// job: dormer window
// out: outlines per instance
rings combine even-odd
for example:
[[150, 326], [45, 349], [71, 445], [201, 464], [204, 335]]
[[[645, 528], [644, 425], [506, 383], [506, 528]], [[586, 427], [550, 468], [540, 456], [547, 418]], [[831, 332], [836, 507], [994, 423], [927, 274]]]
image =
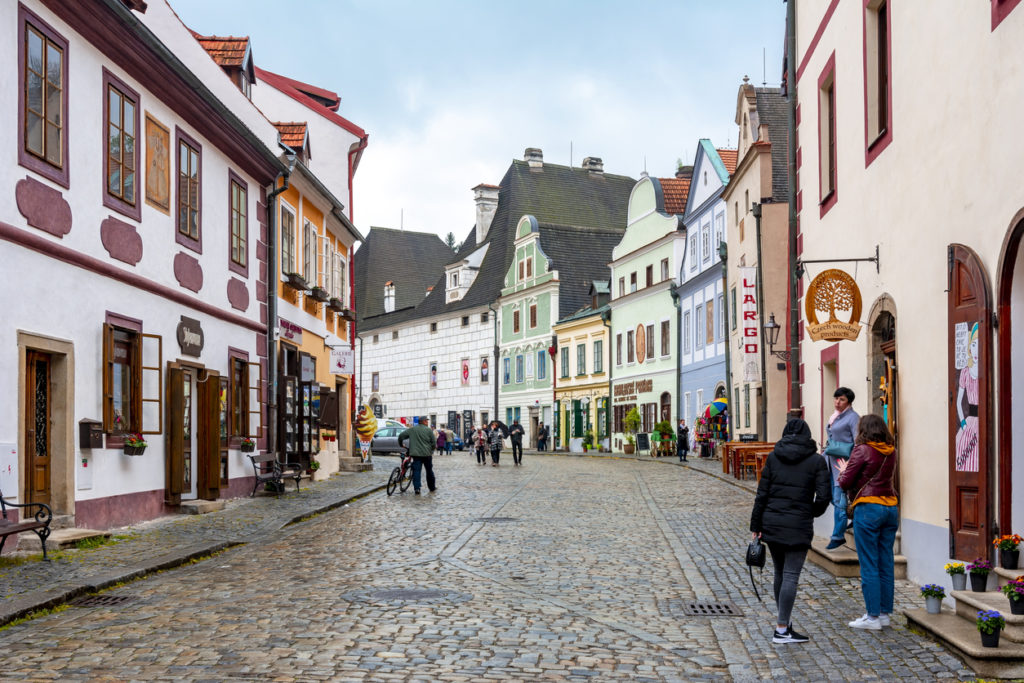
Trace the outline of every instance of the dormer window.
[[241, 92], [245, 95], [247, 99], [251, 99], [251, 83], [245, 70], [244, 69], [240, 71], [239, 78], [239, 85]]
[[458, 288], [459, 284], [459, 272], [455, 272], [451, 274], [450, 281], [450, 287], [454, 288]]
[[395, 285], [390, 281], [385, 284], [384, 291], [384, 309], [386, 313], [394, 312], [395, 306]]

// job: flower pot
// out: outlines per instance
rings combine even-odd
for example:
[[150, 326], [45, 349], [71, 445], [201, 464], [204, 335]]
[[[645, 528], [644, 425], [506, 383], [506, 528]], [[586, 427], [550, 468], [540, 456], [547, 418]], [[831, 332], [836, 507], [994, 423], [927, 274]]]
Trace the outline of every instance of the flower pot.
[[623, 447], [624, 454], [630, 455], [634, 454], [635, 450], [635, 444], [625, 444]]
[[983, 647], [995, 648], [999, 646], [999, 642], [1001, 629], [995, 629], [992, 633], [980, 632], [982, 644]]
[[1018, 567], [1020, 550], [999, 550], [1000, 558], [1000, 564], [1003, 568], [1010, 569], [1015, 569]]
[[971, 590], [974, 592], [985, 592], [988, 579], [988, 573], [981, 574], [979, 573], [970, 573]]
[[249, 453], [254, 452], [255, 448], [255, 444], [246, 444], [242, 443], [240, 447], [241, 452], [245, 453]]
[[1010, 599], [1010, 608], [1011, 614], [1016, 615], [1024, 615], [1024, 599], [1017, 599], [1019, 600]]
[[960, 573], [956, 574], [950, 574], [953, 586], [953, 590], [962, 591], [966, 590], [966, 586], [967, 576], [965, 573]]
[[926, 596], [926, 611], [930, 614], [940, 614], [941, 610], [942, 598], [933, 596]]
[[138, 456], [143, 455], [145, 451], [147, 446], [131, 446], [125, 445], [123, 448], [125, 454], [131, 456]]

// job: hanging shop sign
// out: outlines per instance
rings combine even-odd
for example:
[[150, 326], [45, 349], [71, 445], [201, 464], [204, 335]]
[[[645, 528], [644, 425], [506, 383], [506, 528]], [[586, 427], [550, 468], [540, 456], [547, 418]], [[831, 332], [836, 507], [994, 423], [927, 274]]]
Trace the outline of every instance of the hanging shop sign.
[[[805, 296], [805, 309], [808, 333], [812, 341], [826, 340], [827, 341], [856, 340], [859, 335], [861, 325], [859, 321], [862, 307], [862, 301], [858, 286], [852, 277], [845, 272], [837, 269], [830, 269], [822, 272], [811, 281]], [[818, 312], [828, 313], [828, 320], [819, 323]], [[844, 316], [847, 320], [840, 320], [837, 313]]]
[[183, 316], [181, 316], [176, 332], [176, 337], [182, 354], [195, 357], [199, 357], [203, 348], [204, 342], [204, 336], [200, 321]]
[[761, 378], [761, 346], [762, 341], [760, 319], [760, 313], [758, 309], [757, 286], [757, 276], [756, 267], [739, 267], [739, 271], [741, 287], [741, 299], [742, 325], [741, 330], [742, 338], [742, 365], [744, 382], [759, 382]]
[[354, 350], [350, 347], [338, 347], [336, 348], [331, 348], [330, 354], [331, 372], [334, 374], [354, 374]]

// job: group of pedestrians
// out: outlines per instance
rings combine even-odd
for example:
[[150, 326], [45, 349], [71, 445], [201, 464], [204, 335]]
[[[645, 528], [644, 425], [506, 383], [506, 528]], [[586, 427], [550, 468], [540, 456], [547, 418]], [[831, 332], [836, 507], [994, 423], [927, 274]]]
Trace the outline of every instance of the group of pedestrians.
[[[483, 466], [487, 464], [487, 456], [489, 453], [491, 460], [491, 465], [495, 467], [499, 466], [501, 452], [504, 445], [505, 434], [497, 421], [493, 421], [488, 425], [479, 427], [472, 433], [472, 444], [476, 454], [477, 464]], [[522, 445], [525, 431], [520, 422], [516, 419], [508, 430], [508, 436], [511, 443], [514, 466], [522, 466], [523, 449]]]
[[773, 589], [777, 610], [773, 640], [776, 644], [808, 642], [808, 637], [793, 630], [791, 619], [799, 579], [813, 535], [813, 520], [826, 512], [830, 504], [834, 507], [834, 526], [828, 549], [843, 546], [848, 525], [848, 500], [859, 563], [865, 614], [847, 624], [854, 629], [879, 630], [889, 625], [894, 605], [894, 546], [898, 522], [898, 500], [894, 480], [897, 461], [894, 440], [883, 418], [873, 415], [860, 416], [853, 410], [854, 392], [842, 386], [834, 393], [834, 412], [829, 420], [827, 444], [819, 450], [804, 419], [790, 418], [761, 473], [750, 522], [751, 540], [762, 539], [767, 545], [775, 570]]

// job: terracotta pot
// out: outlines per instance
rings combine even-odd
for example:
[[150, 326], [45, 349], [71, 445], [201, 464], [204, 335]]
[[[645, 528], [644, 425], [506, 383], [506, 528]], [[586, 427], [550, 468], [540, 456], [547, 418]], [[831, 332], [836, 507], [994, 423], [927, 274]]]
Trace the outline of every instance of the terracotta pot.
[[985, 592], [988, 579], [988, 574], [970, 573], [971, 590], [974, 592]]
[[983, 647], [994, 648], [999, 647], [999, 642], [1001, 629], [995, 629], [992, 633], [980, 632]]
[[1018, 550], [999, 550], [1000, 558], [1000, 564], [1003, 568], [1010, 569], [1017, 569], [1019, 562], [1019, 557], [1020, 551]]
[[623, 452], [628, 455], [634, 454], [635, 450], [635, 444], [625, 444], [623, 447]]

